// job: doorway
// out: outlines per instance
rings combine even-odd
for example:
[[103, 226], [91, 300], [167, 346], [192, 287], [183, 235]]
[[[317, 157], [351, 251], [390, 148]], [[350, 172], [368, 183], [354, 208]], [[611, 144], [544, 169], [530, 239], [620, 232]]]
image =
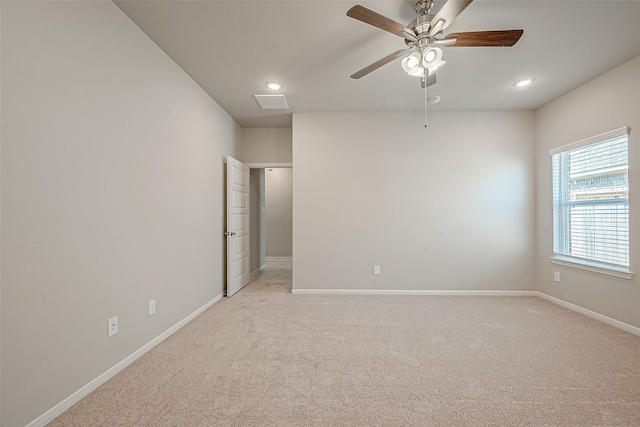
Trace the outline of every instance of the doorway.
[[250, 165], [250, 228], [251, 232], [250, 247], [250, 260], [251, 282], [286, 282], [291, 283], [292, 269], [292, 211], [293, 171], [291, 167], [261, 165], [256, 167]]

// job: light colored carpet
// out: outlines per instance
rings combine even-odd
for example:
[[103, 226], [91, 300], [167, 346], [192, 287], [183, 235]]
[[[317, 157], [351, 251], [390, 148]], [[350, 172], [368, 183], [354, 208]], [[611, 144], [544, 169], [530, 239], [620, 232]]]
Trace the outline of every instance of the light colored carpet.
[[287, 271], [268, 272], [231, 298], [221, 301], [52, 422], [50, 426], [530, 426], [540, 425], [603, 426], [640, 426], [640, 338], [534, 297], [310, 296], [290, 294], [290, 282], [272, 282], [269, 278], [286, 278]]

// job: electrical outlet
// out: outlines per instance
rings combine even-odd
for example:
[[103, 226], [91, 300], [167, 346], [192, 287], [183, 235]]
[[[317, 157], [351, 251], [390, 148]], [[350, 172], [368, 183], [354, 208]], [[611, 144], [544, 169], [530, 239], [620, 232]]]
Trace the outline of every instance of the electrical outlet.
[[560, 282], [560, 272], [556, 271], [554, 271], [554, 281], [556, 282]]
[[108, 337], [112, 337], [114, 335], [118, 333], [118, 317], [116, 316], [108, 320]]
[[156, 311], [156, 299], [149, 301], [148, 307], [148, 311], [149, 315], [150, 316], [154, 315]]
[[380, 266], [374, 266], [373, 269], [373, 274], [375, 275], [379, 275], [380, 273]]

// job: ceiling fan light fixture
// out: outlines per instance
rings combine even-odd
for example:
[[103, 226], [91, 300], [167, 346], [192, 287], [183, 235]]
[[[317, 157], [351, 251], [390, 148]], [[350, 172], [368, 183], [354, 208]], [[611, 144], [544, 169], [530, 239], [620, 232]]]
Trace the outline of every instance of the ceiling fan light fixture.
[[418, 52], [414, 52], [402, 60], [401, 65], [403, 69], [408, 75], [413, 76], [424, 76], [424, 70], [421, 66], [422, 58]]
[[435, 49], [430, 49], [425, 52], [424, 59], [425, 62], [431, 62], [436, 58], [436, 54], [434, 50]]
[[411, 57], [407, 58], [407, 68], [412, 69], [416, 68], [419, 64], [419, 61], [414, 57]]
[[446, 63], [446, 61], [442, 60], [443, 54], [442, 49], [435, 47], [430, 47], [424, 51], [423, 56], [422, 63], [423, 67], [427, 70], [427, 75], [432, 75]]
[[435, 74], [435, 72], [441, 68], [442, 66], [446, 64], [446, 61], [440, 61], [439, 63], [427, 69], [427, 72], [429, 76]]
[[418, 77], [425, 77], [425, 70], [423, 67], [419, 66], [407, 71], [406, 71], [409, 76]]
[[435, 47], [430, 47], [424, 51], [422, 60], [424, 68], [431, 68], [438, 65], [442, 61], [443, 53], [441, 48]]
[[519, 87], [525, 87], [531, 85], [535, 80], [536, 79], [532, 77], [528, 77], [519, 80], [514, 83], [514, 86]]

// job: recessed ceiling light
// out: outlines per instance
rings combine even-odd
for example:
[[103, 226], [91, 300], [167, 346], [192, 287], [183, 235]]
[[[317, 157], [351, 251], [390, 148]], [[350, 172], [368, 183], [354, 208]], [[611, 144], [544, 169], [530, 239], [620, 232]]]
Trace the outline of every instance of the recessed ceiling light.
[[266, 83], [266, 87], [272, 90], [281, 90], [283, 87], [282, 83], [273, 81], [271, 81]]
[[536, 80], [532, 77], [528, 77], [519, 80], [514, 83], [514, 86], [519, 87], [524, 87], [528, 86], [534, 82]]
[[441, 101], [441, 97], [439, 96], [433, 96], [429, 98], [428, 97], [428, 101], [432, 104], [437, 104]]

